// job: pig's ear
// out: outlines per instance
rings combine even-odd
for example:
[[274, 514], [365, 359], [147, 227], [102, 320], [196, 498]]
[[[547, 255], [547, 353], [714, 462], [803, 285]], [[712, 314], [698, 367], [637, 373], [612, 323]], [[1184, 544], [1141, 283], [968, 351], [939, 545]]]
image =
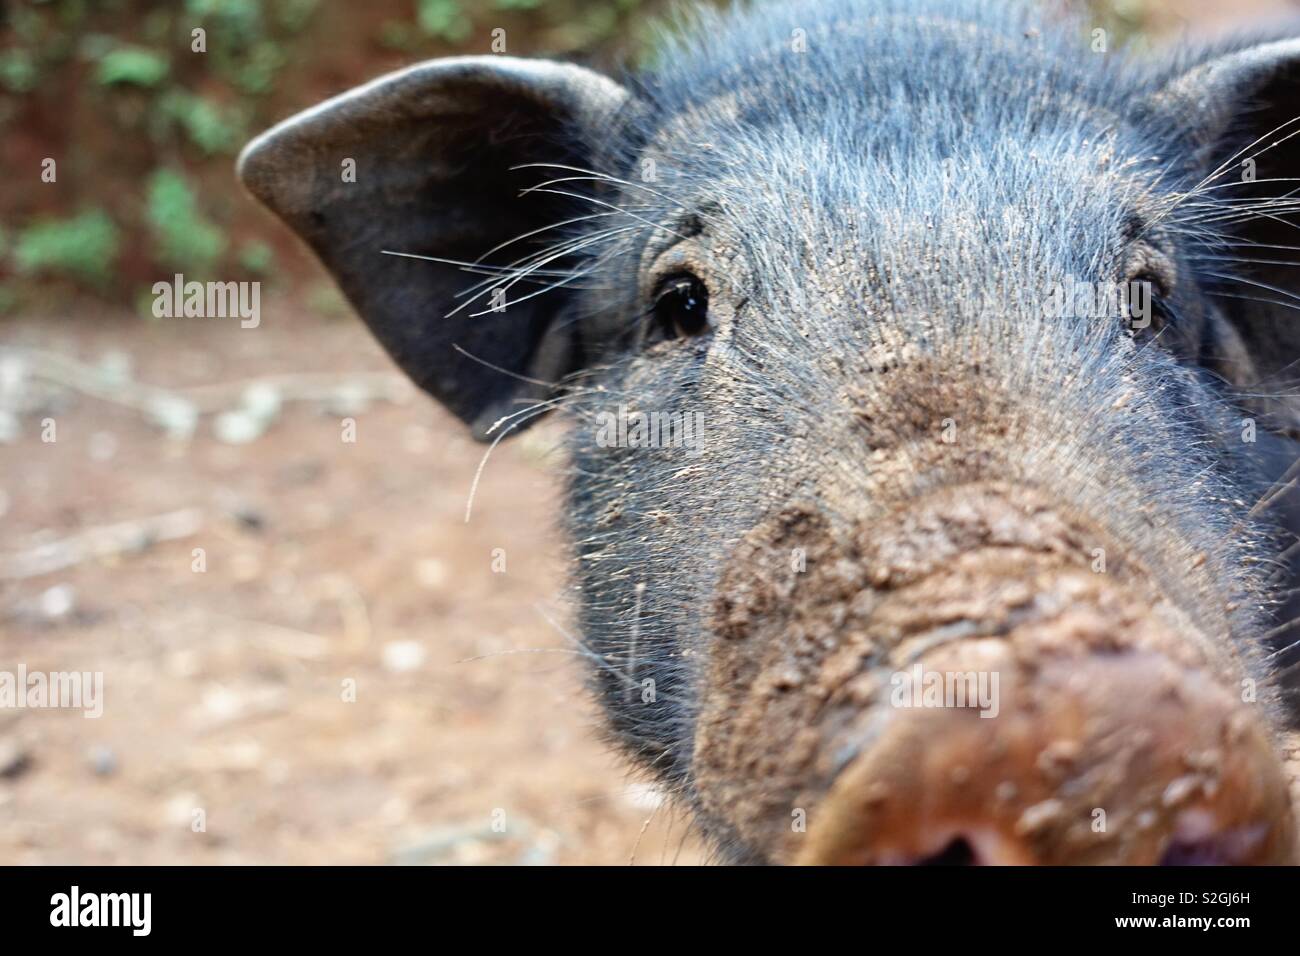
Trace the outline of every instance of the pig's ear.
[[[470, 297], [463, 292], [505, 265], [564, 237], [564, 232], [546, 231], [488, 257], [475, 274], [438, 259], [472, 263], [500, 244], [595, 208], [558, 207], [551, 194], [520, 192], [542, 180], [579, 174], [536, 164], [590, 168], [590, 145], [604, 136], [627, 97], [623, 87], [604, 76], [574, 65], [491, 56], [433, 60], [381, 78], [284, 121], [248, 145], [237, 163], [244, 185], [311, 246], [380, 342], [409, 376], [483, 437], [494, 421], [548, 395], [546, 385], [574, 370], [578, 355], [568, 287], [531, 296], [540, 286], [521, 280], [496, 302], [484, 297], [450, 315]], [[557, 262], [538, 274], [553, 281]]]
[[[1300, 356], [1300, 217], [1300, 78], [1300, 37], [1292, 36], [1229, 49], [1174, 68], [1144, 101], [1147, 116], [1178, 137], [1184, 150], [1195, 159], [1191, 181], [1201, 183], [1201, 194], [1190, 201], [1189, 232], [1204, 232], [1212, 241], [1223, 240], [1202, 268], [1222, 311], [1236, 329], [1266, 386], [1294, 381], [1295, 365]], [[1293, 410], [1290, 417], [1300, 423], [1300, 414]]]

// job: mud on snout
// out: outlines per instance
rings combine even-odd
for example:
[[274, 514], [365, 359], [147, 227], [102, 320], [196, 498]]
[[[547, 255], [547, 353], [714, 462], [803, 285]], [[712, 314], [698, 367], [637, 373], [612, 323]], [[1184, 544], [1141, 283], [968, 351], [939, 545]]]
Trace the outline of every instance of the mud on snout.
[[737, 859], [759, 862], [857, 864], [996, 863], [1293, 863], [1297, 841], [1286, 780], [1263, 708], [1244, 699], [1241, 670], [1212, 636], [1173, 603], [1138, 565], [1115, 559], [1099, 574], [1093, 554], [1099, 531], [1058, 515], [1045, 496], [1025, 489], [985, 484], [946, 489], [917, 503], [885, 527], [837, 528], [811, 506], [790, 505], [749, 533], [729, 560], [716, 593], [693, 759], [700, 810], [727, 833]]

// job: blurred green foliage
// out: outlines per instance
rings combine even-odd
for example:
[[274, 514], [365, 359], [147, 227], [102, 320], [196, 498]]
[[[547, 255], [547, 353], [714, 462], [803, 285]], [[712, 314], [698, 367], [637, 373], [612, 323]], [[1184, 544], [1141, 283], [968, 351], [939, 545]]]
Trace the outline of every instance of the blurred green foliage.
[[488, 51], [494, 28], [507, 28], [510, 54], [638, 60], [648, 48], [646, 25], [670, 0], [246, 0], [15, 0], [0, 15], [0, 163], [29, 171], [49, 157], [58, 160], [58, 181], [9, 179], [0, 186], [0, 285], [7, 300], [26, 287], [82, 290], [127, 301], [141, 287], [176, 269], [200, 279], [243, 275], [271, 276], [300, 254], [291, 238], [242, 197], [232, 174], [233, 156], [254, 133], [332, 93], [418, 58]]
[[99, 61], [96, 74], [99, 84], [106, 86], [117, 84], [131, 84], [143, 87], [155, 87], [167, 76], [169, 64], [166, 58], [152, 51], [134, 47], [122, 47], [108, 51]]
[[418, 0], [416, 21], [421, 31], [427, 35], [454, 43], [461, 43], [472, 33], [473, 27], [472, 21], [466, 16], [457, 0]]
[[274, 252], [270, 245], [263, 240], [257, 239], [245, 243], [240, 249], [238, 254], [239, 262], [244, 270], [255, 275], [265, 275], [269, 273], [274, 265], [275, 257]]
[[181, 172], [163, 168], [150, 177], [147, 190], [147, 219], [153, 235], [157, 259], [169, 267], [201, 274], [208, 274], [223, 253], [227, 243], [223, 231], [206, 218], [200, 207], [194, 189]]
[[35, 60], [27, 50], [13, 49], [0, 52], [0, 85], [12, 92], [27, 92], [34, 88], [38, 76]]
[[182, 89], [167, 90], [159, 99], [154, 120], [155, 125], [154, 136], [160, 140], [170, 135], [165, 124], [173, 124], [180, 129], [186, 139], [206, 155], [229, 154], [235, 153], [245, 137], [248, 124], [246, 115], [237, 108], [224, 106]]
[[42, 219], [27, 225], [18, 236], [14, 254], [19, 273], [51, 273], [68, 276], [96, 285], [102, 285], [108, 280], [119, 246], [119, 231], [107, 213], [101, 209], [95, 209], [64, 219]]

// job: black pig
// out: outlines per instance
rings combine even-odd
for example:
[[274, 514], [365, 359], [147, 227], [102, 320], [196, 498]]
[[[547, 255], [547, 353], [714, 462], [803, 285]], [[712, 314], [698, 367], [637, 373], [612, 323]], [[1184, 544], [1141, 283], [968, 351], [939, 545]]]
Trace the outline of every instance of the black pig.
[[498, 440], [554, 408], [570, 417], [567, 515], [581, 628], [611, 733], [688, 807], [723, 859], [739, 862], [1290, 862], [1297, 843], [1278, 737], [1289, 726], [1291, 484], [1299, 410], [1292, 386], [1300, 353], [1294, 200], [1300, 168], [1300, 40], [1281, 32], [1152, 60], [1116, 51], [1084, 21], [1043, 19], [1033, 6], [975, 0], [837, 0], [774, 5], [689, 19], [649, 73], [617, 81], [578, 66], [491, 56], [435, 60], [380, 79], [288, 120], [249, 145], [239, 163], [242, 181], [311, 245], [378, 338], [411, 377], [486, 440]]

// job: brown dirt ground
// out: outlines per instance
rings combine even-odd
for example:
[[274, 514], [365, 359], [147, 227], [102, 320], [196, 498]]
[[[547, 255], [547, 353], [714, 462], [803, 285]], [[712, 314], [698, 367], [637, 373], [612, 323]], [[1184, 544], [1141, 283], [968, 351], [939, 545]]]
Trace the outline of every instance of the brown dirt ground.
[[[26, 580], [0, 582], [0, 669], [103, 671], [105, 708], [98, 720], [67, 710], [0, 710], [0, 863], [626, 863], [699, 860], [684, 821], [630, 776], [597, 737], [570, 643], [537, 608], [565, 627], [560, 543], [552, 529], [557, 489], [553, 427], [499, 447], [485, 471], [470, 524], [463, 523], [466, 496], [482, 453], [450, 418], [419, 394], [356, 414], [357, 442], [341, 441], [341, 415], [290, 404], [264, 436], [244, 446], [218, 442], [206, 416], [191, 442], [170, 439], [131, 410], [65, 391], [49, 409], [24, 416], [22, 439], [0, 449], [0, 556], [84, 529], [197, 506], [205, 517], [197, 535]], [[138, 381], [177, 388], [290, 372], [351, 373], [392, 369], [358, 322], [312, 318], [265, 302], [261, 328], [244, 330], [225, 318], [146, 322], [126, 314], [34, 317], [6, 327], [6, 345], [44, 349], [92, 362], [115, 350], [130, 353]], [[56, 419], [56, 442], [40, 441], [41, 417]], [[190, 570], [195, 547], [206, 549], [207, 572]], [[492, 573], [493, 548], [506, 552], [506, 573]], [[343, 680], [356, 680], [356, 702], [343, 702]], [[206, 832], [193, 832], [194, 809], [206, 813]], [[505, 833], [492, 831], [495, 811], [504, 811]], [[71, 609], [55, 607], [71, 588]]]

